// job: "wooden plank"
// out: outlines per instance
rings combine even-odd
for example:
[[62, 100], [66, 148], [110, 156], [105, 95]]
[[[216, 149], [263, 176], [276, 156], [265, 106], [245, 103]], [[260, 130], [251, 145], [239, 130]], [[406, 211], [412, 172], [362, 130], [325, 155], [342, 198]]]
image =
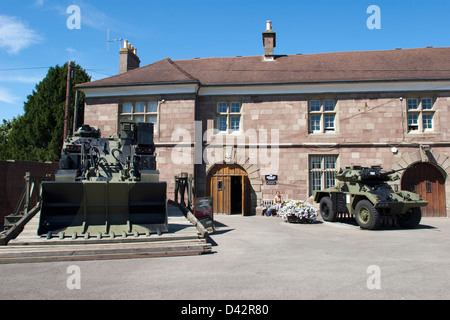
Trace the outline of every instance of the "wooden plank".
[[35, 207], [26, 214], [10, 229], [4, 234], [1, 236], [0, 241], [0, 245], [5, 245], [12, 239], [17, 237], [23, 230], [26, 224], [36, 215], [40, 208], [40, 204], [37, 204]]
[[158, 257], [167, 256], [194, 255], [202, 254], [211, 252], [211, 244], [204, 242], [191, 242], [187, 243], [174, 243], [170, 245], [156, 246], [148, 246], [148, 244], [141, 246], [128, 246], [124, 247], [112, 246], [108, 247], [96, 246], [85, 246], [78, 248], [62, 248], [59, 245], [57, 249], [49, 250], [47, 246], [45, 249], [37, 248], [25, 250], [0, 250], [0, 264], [32, 262], [65, 261], [94, 260], [111, 259], [138, 258]]
[[[203, 232], [199, 226], [186, 218], [179, 207], [171, 204], [168, 209], [169, 232], [159, 235], [153, 234], [149, 236], [129, 237], [125, 238], [119, 237], [112, 239], [105, 238], [101, 239], [93, 238], [89, 239], [79, 238], [75, 239], [67, 238], [62, 240], [56, 239], [48, 239], [37, 236], [38, 220], [38, 215], [31, 221], [24, 228], [27, 232], [10, 241], [8, 245], [0, 247], [0, 263], [42, 262], [49, 261], [66, 261], [133, 258], [187, 255], [196, 255], [211, 252], [211, 244], [207, 243], [205, 239], [207, 232]], [[195, 216], [190, 219], [196, 220]]]

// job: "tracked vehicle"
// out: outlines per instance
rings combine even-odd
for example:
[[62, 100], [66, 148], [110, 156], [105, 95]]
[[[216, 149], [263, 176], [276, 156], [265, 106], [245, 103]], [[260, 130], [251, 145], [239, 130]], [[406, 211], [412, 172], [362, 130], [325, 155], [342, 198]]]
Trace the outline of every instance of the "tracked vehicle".
[[55, 181], [46, 181], [42, 183], [42, 192], [41, 209], [38, 235], [46, 235], [48, 239], [55, 236], [76, 238], [103, 237], [123, 237], [156, 234], [168, 232], [166, 190], [166, 182], [160, 182], [155, 159], [155, 146], [153, 140], [153, 123], [144, 123], [122, 122], [119, 134], [105, 138], [100, 138], [100, 131], [93, 128], [88, 125], [84, 125], [70, 137], [65, 140], [59, 164], [59, 169], [55, 175]]
[[397, 172], [405, 169], [383, 172], [381, 167], [377, 166], [367, 167], [354, 166], [341, 169], [334, 175], [338, 181], [336, 186], [318, 191], [314, 191], [314, 201], [320, 204], [320, 211], [322, 218], [326, 221], [336, 221], [340, 214], [350, 215], [354, 216], [359, 226], [364, 229], [378, 229], [383, 219], [395, 219], [399, 225], [405, 228], [415, 228], [421, 222], [421, 207], [427, 206], [428, 202], [421, 199], [419, 195], [414, 193], [402, 190], [395, 192], [387, 182], [394, 181], [399, 179], [398, 175], [393, 176]]

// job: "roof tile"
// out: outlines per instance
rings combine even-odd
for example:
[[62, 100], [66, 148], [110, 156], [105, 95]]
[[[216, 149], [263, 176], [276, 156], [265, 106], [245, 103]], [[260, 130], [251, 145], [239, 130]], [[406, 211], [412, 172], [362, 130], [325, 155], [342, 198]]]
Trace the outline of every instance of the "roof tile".
[[450, 79], [450, 48], [419, 48], [417, 49], [404, 49], [376, 51], [342, 52], [296, 55], [276, 56], [275, 61], [264, 61], [263, 56], [258, 56], [223, 58], [210, 58], [179, 60], [173, 61], [168, 58], [123, 74], [80, 85], [86, 87], [165, 83], [193, 82], [197, 81], [204, 85], [259, 84], [351, 81], [411, 80]]

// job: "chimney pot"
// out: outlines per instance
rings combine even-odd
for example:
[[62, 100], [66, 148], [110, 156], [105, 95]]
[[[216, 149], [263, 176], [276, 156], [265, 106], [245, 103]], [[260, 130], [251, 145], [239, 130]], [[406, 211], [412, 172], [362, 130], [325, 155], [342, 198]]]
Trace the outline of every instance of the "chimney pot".
[[276, 47], [276, 34], [272, 29], [272, 23], [269, 19], [266, 23], [266, 31], [262, 32], [264, 51], [264, 60], [267, 61], [273, 61], [274, 59], [274, 47]]
[[137, 49], [128, 42], [128, 40], [124, 40], [124, 44], [122, 49], [120, 49], [119, 54], [119, 73], [124, 73], [133, 69], [139, 68], [140, 66], [140, 60], [137, 55]]

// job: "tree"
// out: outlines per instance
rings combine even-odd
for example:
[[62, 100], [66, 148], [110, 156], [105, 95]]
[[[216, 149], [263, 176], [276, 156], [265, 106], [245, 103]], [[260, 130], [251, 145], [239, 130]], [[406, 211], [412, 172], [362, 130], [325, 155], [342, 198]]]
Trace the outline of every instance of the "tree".
[[12, 118], [14, 119], [10, 121], [3, 119], [3, 123], [0, 127], [0, 159], [11, 159], [10, 153], [10, 149], [8, 146], [8, 138], [12, 128], [13, 124], [16, 120], [16, 118]]
[[[58, 161], [63, 143], [63, 133], [65, 106], [68, 64], [61, 67], [59, 65], [50, 68], [46, 76], [36, 87], [32, 94], [28, 96], [24, 106], [24, 115], [19, 117], [11, 122], [5, 122], [1, 127], [0, 132], [7, 132], [6, 138], [2, 133], [0, 140], [0, 149], [5, 150], [0, 153], [0, 159], [9, 159], [35, 161]], [[89, 82], [91, 78], [79, 65], [73, 66], [74, 76], [72, 82], [70, 114], [73, 115], [73, 111], [75, 100], [75, 85], [81, 83]], [[78, 99], [78, 105], [84, 105], [84, 96], [80, 91]], [[79, 119], [82, 119], [83, 114], [80, 114]]]

